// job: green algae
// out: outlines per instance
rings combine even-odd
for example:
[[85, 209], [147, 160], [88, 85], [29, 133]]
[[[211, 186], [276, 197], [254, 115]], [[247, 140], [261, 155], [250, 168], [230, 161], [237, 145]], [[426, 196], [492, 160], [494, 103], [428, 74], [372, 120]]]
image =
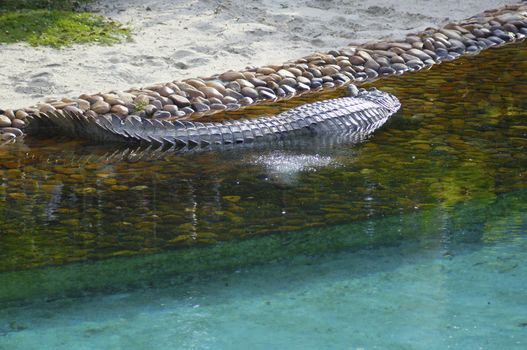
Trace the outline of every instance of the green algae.
[[9, 43], [26, 42], [34, 46], [44, 46], [59, 47], [70, 46], [74, 44], [96, 43], [108, 45], [120, 42], [125, 39], [130, 38], [130, 30], [119, 23], [104, 17], [87, 12], [80, 12], [76, 10], [77, 2], [67, 1], [34, 1], [16, 2], [8, 1], [0, 5], [0, 43]]

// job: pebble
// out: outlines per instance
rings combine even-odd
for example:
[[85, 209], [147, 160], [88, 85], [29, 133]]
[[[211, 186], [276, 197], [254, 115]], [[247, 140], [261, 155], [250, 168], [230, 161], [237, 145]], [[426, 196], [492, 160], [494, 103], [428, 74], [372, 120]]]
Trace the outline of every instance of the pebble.
[[175, 116], [179, 110], [179, 109], [176, 105], [168, 104], [163, 106], [163, 110], [168, 112], [173, 116]]
[[249, 97], [253, 99], [255, 99], [259, 97], [258, 91], [253, 88], [249, 87], [243, 87], [241, 91], [244, 96]]
[[100, 100], [99, 100], [92, 105], [91, 109], [95, 112], [99, 114], [104, 114], [109, 112], [111, 108], [110, 104], [104, 101]]
[[127, 116], [129, 112], [128, 108], [122, 105], [113, 105], [110, 111], [120, 116]]
[[12, 140], [16, 138], [16, 135], [12, 133], [8, 132], [0, 134], [0, 139], [3, 141], [8, 141]]
[[185, 97], [181, 96], [177, 94], [173, 94], [171, 95], [170, 96], [171, 101], [172, 100], [174, 104], [180, 108], [190, 106], [190, 101]]
[[23, 131], [18, 127], [5, 127], [1, 129], [0, 128], [0, 133], [10, 133], [15, 135], [15, 137], [18, 137], [23, 135]]
[[294, 74], [288, 70], [284, 69], [279, 69], [277, 73], [279, 75], [283, 78], [292, 78], [294, 79], [296, 77], [295, 74]]
[[232, 81], [238, 79], [244, 79], [244, 77], [242, 73], [233, 71], [229, 71], [219, 75], [219, 79], [225, 81]]
[[11, 119], [4, 115], [0, 115], [0, 128], [6, 127], [10, 127], [12, 124], [12, 123]]
[[203, 103], [197, 102], [193, 103], [192, 104], [193, 109], [197, 112], [208, 112], [210, 109], [211, 108], [207, 105]]
[[8, 109], [4, 111], [4, 115], [7, 117], [11, 120], [15, 119], [15, 113], [10, 109]]
[[22, 110], [18, 110], [15, 114], [15, 117], [18, 119], [25, 120], [29, 115], [28, 113]]
[[246, 96], [248, 97], [243, 97], [243, 98], [239, 100], [239, 104], [243, 106], [247, 106], [253, 104], [254, 102], [254, 100], [250, 97]]
[[157, 119], [163, 119], [170, 118], [172, 116], [170, 112], [162, 110], [158, 111], [156, 111], [152, 116], [152, 118]]

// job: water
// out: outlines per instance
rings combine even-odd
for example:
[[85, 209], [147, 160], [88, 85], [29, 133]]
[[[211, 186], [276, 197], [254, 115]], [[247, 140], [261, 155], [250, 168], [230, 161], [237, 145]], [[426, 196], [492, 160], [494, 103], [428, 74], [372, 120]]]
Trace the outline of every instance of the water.
[[[311, 140], [265, 148], [182, 155], [122, 156], [123, 150], [68, 140], [30, 140], [0, 149], [0, 349], [149, 348], [155, 343], [160, 348], [232, 349], [239, 348], [365, 349], [400, 348], [431, 349], [525, 348], [527, 306], [525, 262], [527, 197], [527, 52], [524, 45], [491, 50], [476, 57], [445, 63], [428, 71], [380, 81], [378, 85], [399, 97], [404, 109], [367, 141], [358, 145], [346, 140]], [[275, 113], [302, 102], [338, 96], [342, 90], [273, 106], [256, 107], [244, 112], [249, 116]]]
[[[489, 219], [483, 222], [474, 222], [463, 230], [453, 229], [464, 219], [460, 214], [440, 211], [428, 215], [420, 220], [439, 220], [443, 223], [413, 240], [392, 242], [389, 246], [381, 246], [316, 255], [300, 255], [266, 264], [206, 275], [202, 274], [170, 286], [135, 289], [131, 292], [61, 300], [15, 308], [6, 308], [0, 314], [5, 322], [0, 331], [0, 348], [11, 349], [148, 349], [154, 344], [158, 349], [267, 349], [271, 348], [310, 349], [524, 349], [527, 329], [527, 268], [524, 262], [527, 257], [527, 213], [512, 204], [527, 197], [527, 192], [520, 198], [509, 195], [499, 199], [489, 210]], [[506, 216], [497, 211], [504, 206], [511, 209]], [[471, 210], [480, 203], [470, 203]]]

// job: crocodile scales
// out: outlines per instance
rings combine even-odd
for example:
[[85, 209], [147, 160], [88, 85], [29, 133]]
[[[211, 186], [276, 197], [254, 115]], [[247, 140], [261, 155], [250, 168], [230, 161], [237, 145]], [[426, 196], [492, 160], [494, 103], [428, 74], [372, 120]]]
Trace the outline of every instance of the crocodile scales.
[[141, 145], [152, 145], [159, 148], [181, 150], [235, 144], [276, 141], [299, 135], [341, 134], [354, 134], [366, 136], [385, 123], [400, 107], [398, 99], [391, 94], [375, 89], [359, 90], [352, 85], [348, 88], [352, 96], [327, 100], [303, 105], [274, 116], [251, 119], [209, 123], [182, 121], [153, 120], [136, 116], [130, 116], [124, 120], [113, 114], [97, 118], [67, 111], [40, 113], [31, 116], [31, 121], [25, 131], [29, 134], [43, 134], [48, 133], [77, 137], [106, 142], [120, 142]]

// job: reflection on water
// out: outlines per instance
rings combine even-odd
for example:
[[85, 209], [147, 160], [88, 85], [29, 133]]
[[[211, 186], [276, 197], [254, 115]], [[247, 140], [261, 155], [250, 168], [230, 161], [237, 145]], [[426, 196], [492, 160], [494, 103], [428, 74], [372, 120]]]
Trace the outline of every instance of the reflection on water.
[[[183, 155], [166, 155], [156, 160], [118, 161], [111, 148], [98, 147], [71, 140], [27, 140], [23, 143], [0, 148], [0, 271], [9, 271], [111, 257], [164, 251], [176, 247], [213, 244], [219, 241], [340, 224], [436, 207], [449, 208], [468, 200], [477, 199], [482, 203], [493, 203], [497, 194], [524, 189], [527, 183], [527, 74], [527, 52], [524, 45], [486, 51], [479, 56], [443, 64], [428, 71], [380, 81], [379, 86], [399, 97], [404, 109], [369, 140], [361, 145], [314, 143], [312, 148], [285, 144], [281, 149], [246, 149]], [[277, 107], [254, 108], [247, 113], [274, 113], [288, 104]], [[333, 97], [342, 92], [336, 92], [323, 97]]]

